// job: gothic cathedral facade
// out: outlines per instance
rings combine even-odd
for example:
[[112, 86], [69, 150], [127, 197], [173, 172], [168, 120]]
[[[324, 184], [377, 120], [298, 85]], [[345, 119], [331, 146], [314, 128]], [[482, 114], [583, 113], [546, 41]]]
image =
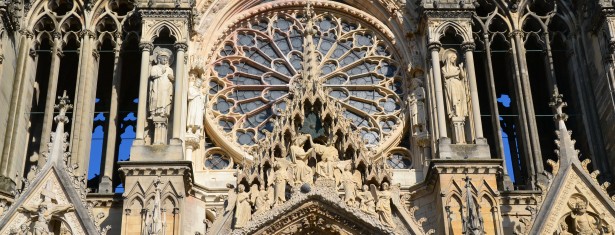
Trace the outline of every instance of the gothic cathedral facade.
[[271, 234], [515, 234], [576, 235], [615, 234], [615, 124], [615, 1], [601, 0], [6, 0], [0, 2], [0, 235], [100, 234], [137, 235]]

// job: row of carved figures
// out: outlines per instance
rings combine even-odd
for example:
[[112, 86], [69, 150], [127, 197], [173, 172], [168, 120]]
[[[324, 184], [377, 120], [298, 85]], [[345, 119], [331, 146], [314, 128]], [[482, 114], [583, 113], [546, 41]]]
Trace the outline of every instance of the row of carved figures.
[[[275, 192], [271, 190], [265, 190], [264, 185], [253, 184], [248, 192], [243, 184], [239, 184], [236, 190], [232, 185], [226, 186], [230, 188], [229, 197], [225, 211], [230, 211], [235, 209], [234, 219], [235, 223], [235, 228], [239, 228], [243, 227], [255, 216], [263, 213], [279, 205], [275, 203]], [[357, 207], [367, 214], [378, 217], [381, 222], [395, 228], [395, 223], [393, 220], [391, 205], [391, 199], [392, 195], [390, 190], [390, 186], [387, 181], [382, 184], [381, 190], [377, 190], [376, 186], [372, 184], [371, 186], [363, 185], [361, 192], [357, 190], [351, 185], [352, 189], [348, 189], [349, 186], [344, 183], [344, 194], [343, 199], [348, 206]]]

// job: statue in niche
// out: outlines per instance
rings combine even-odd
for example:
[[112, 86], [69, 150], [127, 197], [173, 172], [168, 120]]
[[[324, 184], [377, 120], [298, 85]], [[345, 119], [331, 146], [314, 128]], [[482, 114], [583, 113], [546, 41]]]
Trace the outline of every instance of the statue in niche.
[[225, 214], [231, 212], [235, 207], [237, 196], [236, 189], [235, 191], [235, 186], [227, 182], [226, 187], [229, 189], [227, 195], [228, 195], [224, 209], [224, 212]]
[[446, 49], [441, 52], [441, 60], [443, 64], [441, 69], [444, 82], [446, 103], [448, 115], [452, 122], [453, 126], [454, 138], [453, 143], [464, 144], [465, 142], [465, 134], [464, 127], [466, 118], [469, 114], [468, 110], [470, 101], [468, 87], [466, 84], [466, 74], [463, 68], [463, 63], [457, 64], [458, 55], [456, 50], [452, 49]]
[[150, 118], [157, 117], [168, 117], [170, 113], [173, 96], [173, 86], [174, 78], [173, 69], [169, 67], [172, 62], [172, 57], [173, 53], [169, 49], [158, 47], [156, 47], [153, 52], [154, 58], [155, 56], [156, 65], [152, 66], [150, 73], [149, 106]]
[[165, 225], [161, 207], [162, 182], [161, 182], [160, 178], [156, 178], [153, 183], [154, 187], [154, 200], [153, 204], [152, 213], [148, 213], [148, 218], [146, 218], [146, 227], [148, 235], [155, 235], [162, 234], [163, 229]]
[[286, 184], [292, 176], [289, 176], [288, 168], [289, 162], [285, 159], [279, 158], [275, 158], [275, 161], [273, 165], [274, 171], [270, 176], [271, 180], [270, 182], [273, 182], [274, 191], [274, 195], [273, 204], [274, 206], [282, 204], [286, 201]]
[[[328, 150], [323, 145], [314, 144], [314, 149], [316, 150], [317, 154], [321, 155], [321, 160], [316, 165], [316, 175], [320, 178], [332, 180], [336, 179], [335, 177], [335, 173], [337, 162], [340, 159], [335, 159], [335, 156], [331, 152], [331, 150]], [[324, 151], [319, 151], [319, 148], [316, 146], [323, 146], [320, 149]], [[333, 149], [335, 151], [335, 155], [337, 155], [337, 150]], [[336, 182], [336, 186], [337, 184], [339, 182]]]
[[571, 208], [572, 212], [570, 215], [572, 223], [569, 227], [571, 227], [574, 234], [583, 235], [600, 234], [599, 229], [600, 224], [598, 219], [588, 213], [587, 210], [588, 202], [584, 196], [577, 194], [571, 196], [567, 205]]
[[375, 188], [376, 187], [372, 188], [372, 193], [377, 195], [375, 210], [378, 215], [381, 222], [389, 225], [395, 229], [395, 224], [393, 220], [392, 214], [391, 203], [391, 194], [390, 190], [389, 183], [385, 182], [382, 185], [382, 190], [376, 192]]
[[363, 191], [359, 193], [360, 203], [360, 204], [359, 208], [366, 213], [376, 215], [375, 206], [375, 199], [369, 189], [369, 185], [363, 185], [362, 190]]
[[412, 123], [412, 127], [413, 135], [418, 135], [426, 132], [426, 120], [425, 97], [425, 90], [422, 86], [422, 81], [418, 78], [412, 78], [411, 85], [413, 89], [410, 95], [409, 103], [409, 107]]
[[343, 168], [343, 171], [335, 171], [336, 178], [340, 181], [345, 193], [344, 199], [345, 203], [349, 206], [356, 206], [357, 190], [358, 186], [362, 184], [361, 176], [360, 172], [356, 171], [352, 174], [351, 169], [352, 167], [349, 161], [345, 161], [340, 163], [341, 167], [338, 168]]
[[264, 212], [270, 209], [270, 207], [268, 201], [268, 192], [264, 190], [264, 186], [261, 185], [259, 188], [258, 184], [253, 184], [250, 191], [250, 200], [253, 205], [254, 205], [255, 209], [254, 215], [259, 214]]
[[308, 140], [313, 146], [311, 135], [307, 134], [303, 134], [294, 138], [291, 146], [290, 147], [290, 155], [293, 166], [294, 184], [308, 183], [313, 184], [313, 172], [312, 167], [308, 166], [307, 161], [309, 157], [312, 154], [313, 150], [311, 147], [309, 150], [305, 151], [304, 146]]
[[203, 125], [203, 120], [205, 105], [205, 97], [202, 91], [202, 86], [203, 80], [200, 78], [196, 78], [191, 84], [188, 91], [188, 107], [187, 128], [187, 132], [194, 135], [200, 136], [202, 131]]
[[236, 201], [236, 209], [234, 217], [235, 217], [235, 227], [240, 228], [246, 225], [251, 218], [252, 213], [252, 209], [250, 203], [250, 196], [248, 192], [245, 192], [245, 186], [241, 184], [238, 187], [238, 191]]

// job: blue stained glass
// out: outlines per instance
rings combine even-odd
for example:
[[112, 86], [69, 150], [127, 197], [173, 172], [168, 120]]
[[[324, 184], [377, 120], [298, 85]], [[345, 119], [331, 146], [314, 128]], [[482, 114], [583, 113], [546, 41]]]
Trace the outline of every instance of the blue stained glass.
[[330, 85], [340, 85], [345, 83], [346, 82], [346, 78], [340, 76], [336, 76], [326, 81], [325, 84]]
[[319, 26], [321, 30], [325, 30], [325, 31], [330, 29], [334, 27], [335, 26], [331, 19], [329, 18], [327, 18], [325, 19], [319, 23]]
[[291, 65], [296, 69], [294, 70], [301, 71], [303, 67], [303, 60], [301, 56], [297, 54], [292, 54], [290, 60]]
[[268, 84], [271, 85], [285, 85], [288, 83], [280, 79], [276, 78], [272, 76], [265, 76], [263, 80]]
[[245, 73], [259, 76], [263, 74], [264, 72], [261, 70], [255, 67], [244, 62], [241, 62], [236, 65], [236, 66], [239, 70], [240, 71]]
[[368, 120], [350, 111], [346, 111], [348, 110], [344, 111], [344, 117], [350, 119], [355, 127], [368, 127], [369, 125], [369, 124]]
[[289, 69], [283, 63], [279, 62], [277, 63], [275, 63], [275, 71], [279, 72], [280, 73], [288, 76], [292, 76]]
[[262, 40], [258, 40], [259, 49], [266, 55], [270, 58], [275, 59], [273, 58], [278, 58], [277, 54], [269, 42]]
[[285, 19], [281, 18], [280, 18], [276, 20], [274, 26], [275, 24], [275, 27], [283, 31], [287, 31], [290, 27], [292, 24], [293, 23]]
[[229, 165], [230, 163], [229, 159], [228, 159], [223, 156], [219, 154], [212, 154], [205, 162], [205, 166], [207, 169], [216, 170], [226, 169]]
[[254, 137], [254, 133], [249, 131], [247, 132], [237, 132], [237, 134], [238, 142], [242, 145], [251, 145], [255, 144]]
[[337, 68], [337, 66], [335, 64], [331, 63], [326, 63], [321, 69], [321, 73], [322, 75], [326, 75], [336, 70]]
[[338, 90], [334, 90], [330, 92], [329, 95], [335, 98], [340, 99], [344, 99], [348, 97], [348, 96], [345, 92]]
[[386, 49], [386, 47], [382, 45], [378, 45], [376, 49], [376, 54], [382, 56], [389, 56], [390, 54]]
[[258, 23], [252, 26], [252, 29], [258, 30], [259, 31], [264, 32], [266, 31], [268, 26], [268, 22], [267, 22], [263, 20]]
[[351, 91], [350, 94], [355, 97], [364, 99], [369, 100], [376, 100], [384, 97], [379, 93], [375, 91], [357, 90], [354, 91]]
[[279, 90], [271, 90], [264, 96], [269, 100], [275, 100], [289, 93], [287, 92], [289, 91]]
[[265, 104], [264, 102], [260, 100], [255, 100], [257, 101], [245, 102], [247, 103], [242, 103], [236, 106], [235, 107], [233, 111], [236, 113], [245, 114], [250, 112]]
[[391, 98], [387, 98], [387, 100], [380, 103], [380, 107], [381, 105], [383, 107], [385, 112], [390, 113], [400, 109], [400, 107], [395, 100]]
[[238, 76], [236, 76], [229, 80], [234, 83], [232, 84], [239, 85], [260, 85], [262, 84], [260, 80], [258, 79], [248, 77], [240, 75]]
[[303, 51], [303, 37], [293, 37], [289, 40], [291, 40], [292, 47], [296, 50], [301, 51]]
[[384, 132], [390, 132], [396, 126], [396, 122], [393, 120], [386, 120], [384, 121], [380, 121], [379, 126], [380, 124], [380, 126]]
[[260, 96], [261, 95], [261, 91], [247, 90], [236, 90], [238, 91], [233, 91], [230, 96], [232, 98], [236, 100], [242, 100], [249, 99]]
[[355, 35], [357, 46], [372, 46], [373, 44], [373, 42], [372, 35], [361, 35], [359, 34]]
[[223, 87], [223, 86], [217, 82], [211, 81], [209, 83], [209, 94], [215, 94], [224, 88]]
[[352, 100], [351, 100], [347, 103], [354, 107], [360, 110], [369, 114], [373, 114], [378, 112], [378, 107], [372, 104], [366, 103], [360, 101]]
[[216, 65], [214, 69], [218, 74], [219, 77], [224, 77], [231, 73], [235, 72], [228, 62], [223, 62], [220, 64]]
[[396, 71], [397, 71], [397, 67], [393, 65], [389, 64], [385, 62], [383, 62], [381, 67], [378, 72], [383, 75], [387, 77], [391, 77], [394, 76]]
[[233, 121], [221, 120], [218, 123], [223, 129], [226, 133], [231, 132], [235, 123]]
[[239, 45], [244, 46], [254, 46], [254, 38], [256, 38], [252, 35], [240, 34], [238, 34], [238, 41]]
[[228, 113], [230, 109], [233, 104], [229, 102], [222, 98], [218, 98], [218, 99], [214, 107], [216, 111], [217, 110], [221, 113], [226, 114]]
[[282, 53], [286, 55], [287, 54], [291, 51], [291, 47], [286, 38], [281, 38], [283, 39], [276, 40], [276, 44]]
[[393, 153], [387, 160], [387, 164], [392, 167], [390, 168], [397, 169], [407, 169], [411, 168], [412, 164], [412, 163], [411, 159], [404, 156], [404, 155], [396, 153]]
[[379, 84], [381, 81], [381, 79], [375, 76], [371, 75], [365, 75], [363, 76], [355, 77], [351, 78], [349, 83], [353, 85], [368, 85]]
[[235, 54], [235, 50], [234, 50], [233, 46], [229, 45], [225, 45], [223, 49], [223, 50], [220, 51], [220, 55], [223, 56], [227, 56]]
[[264, 66], [269, 67], [270, 65], [270, 61], [264, 57], [259, 53], [255, 51], [250, 51], [247, 55], [249, 58], [258, 63]]
[[272, 115], [272, 113], [270, 109], [266, 109], [252, 116], [247, 118], [245, 123], [244, 124], [244, 128], [253, 128], [258, 126], [259, 125]]
[[343, 22], [341, 23], [342, 27], [342, 30], [345, 32], [349, 32], [357, 29], [358, 27], [357, 25], [353, 23]]

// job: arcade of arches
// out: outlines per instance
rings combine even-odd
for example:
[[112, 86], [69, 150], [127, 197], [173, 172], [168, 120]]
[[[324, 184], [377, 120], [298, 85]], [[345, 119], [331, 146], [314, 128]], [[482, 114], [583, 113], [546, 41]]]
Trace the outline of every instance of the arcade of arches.
[[0, 162], [0, 234], [120, 234], [124, 235], [217, 234], [611, 234], [615, 225], [615, 186], [611, 186], [615, 170], [615, 4], [609, 1], [519, 0], [369, 0], [7, 0], [0, 3], [0, 124]]

